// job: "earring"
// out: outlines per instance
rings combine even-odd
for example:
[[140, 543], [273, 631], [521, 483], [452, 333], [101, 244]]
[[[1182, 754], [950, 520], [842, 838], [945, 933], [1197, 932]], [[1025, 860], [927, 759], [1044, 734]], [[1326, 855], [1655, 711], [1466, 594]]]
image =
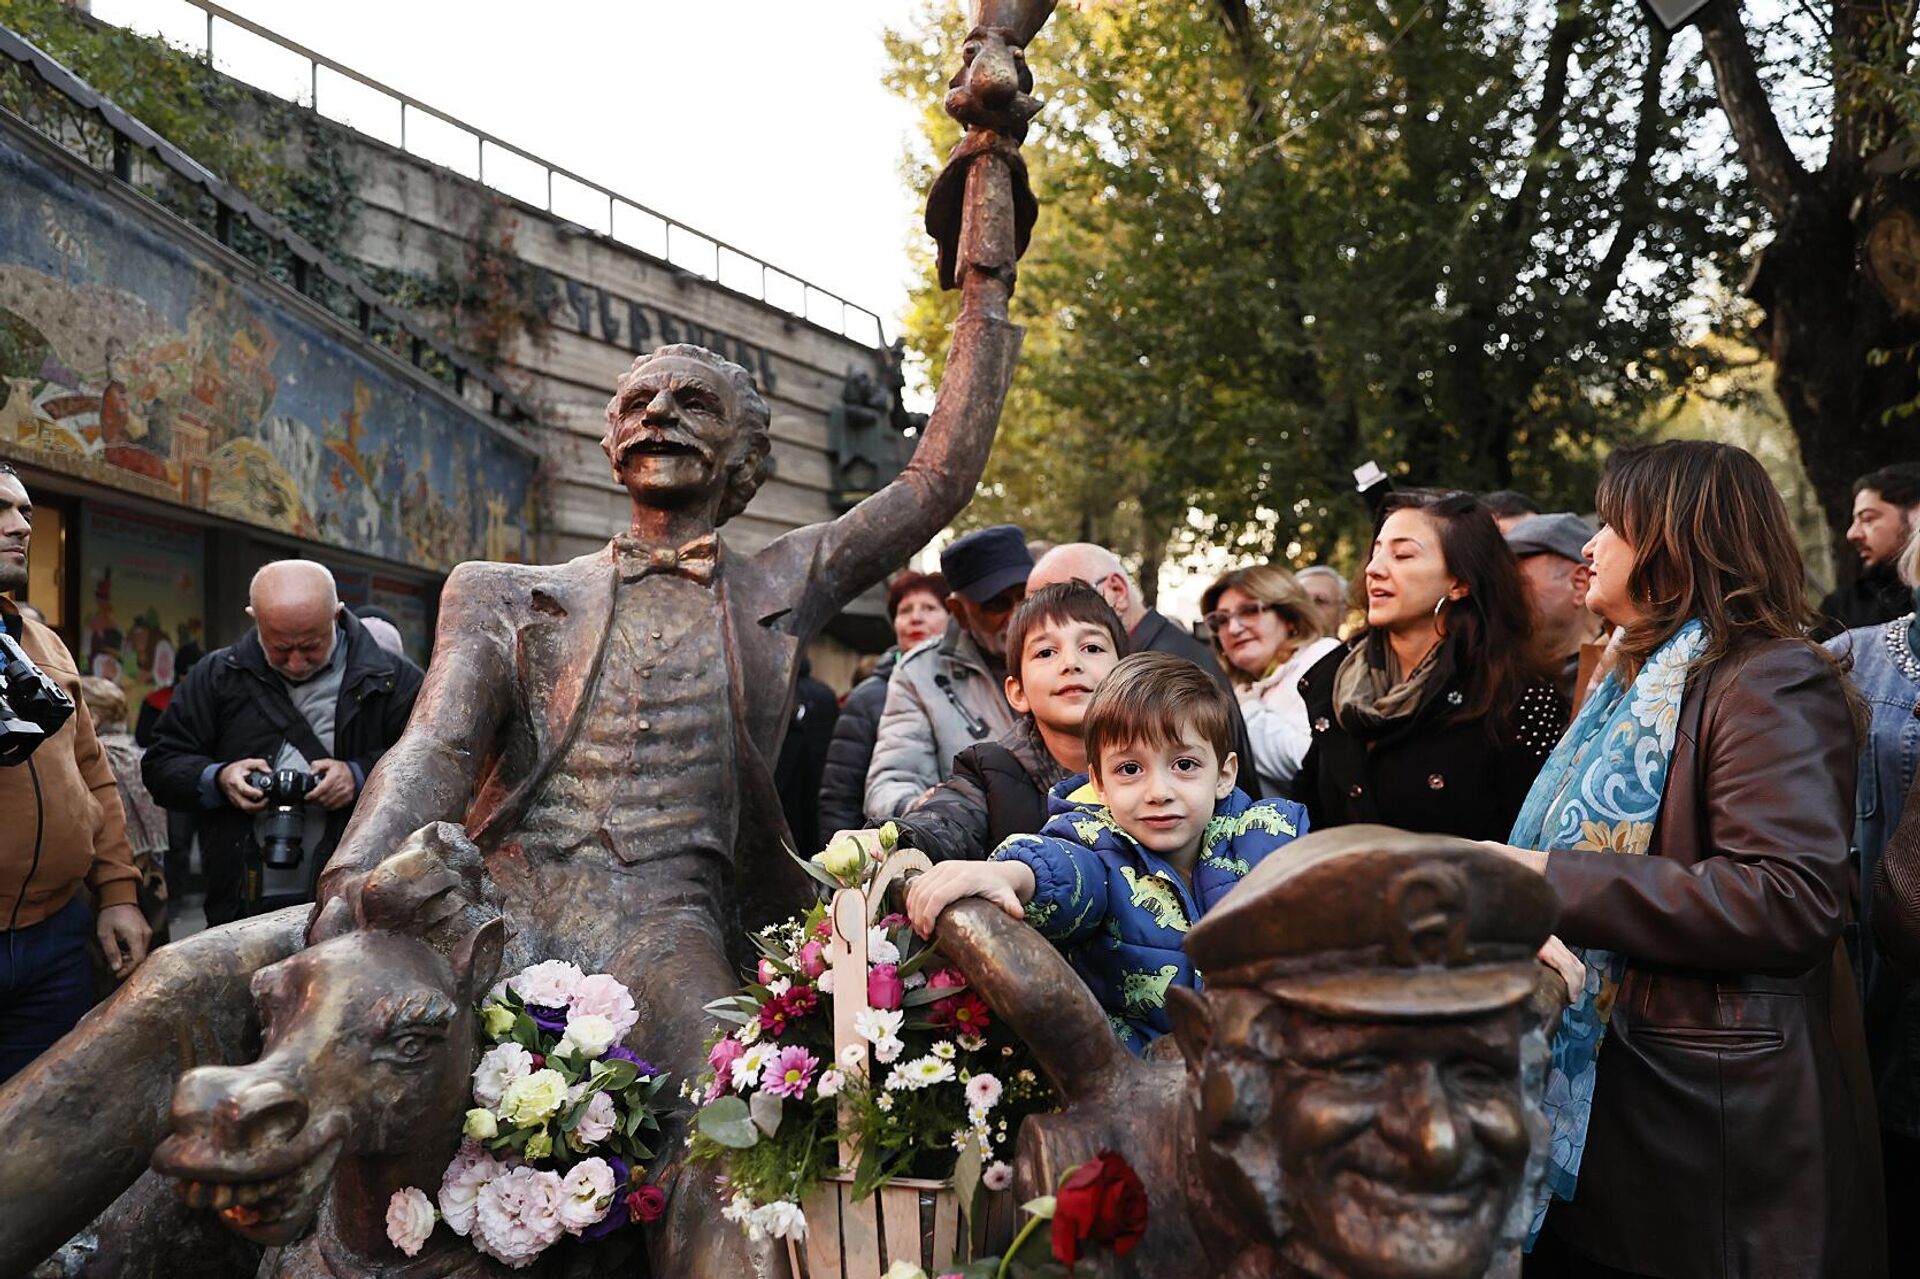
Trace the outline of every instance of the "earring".
[[1436, 601], [1432, 616], [1437, 620], [1444, 606], [1451, 602], [1448, 596], [1444, 594]]

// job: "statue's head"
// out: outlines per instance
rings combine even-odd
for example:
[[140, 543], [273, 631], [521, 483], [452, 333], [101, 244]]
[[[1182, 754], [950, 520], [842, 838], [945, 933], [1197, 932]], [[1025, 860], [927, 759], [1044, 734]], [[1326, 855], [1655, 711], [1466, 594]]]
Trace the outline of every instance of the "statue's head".
[[681, 344], [665, 346], [637, 359], [619, 379], [607, 410], [607, 430], [601, 441], [617, 479], [639, 505], [661, 507], [712, 507], [716, 525], [742, 512], [768, 473], [769, 411], [747, 370], [700, 347]]
[[298, 1237], [319, 1207], [340, 1156], [428, 1159], [441, 1139], [455, 1134], [466, 1099], [475, 1041], [473, 1008], [492, 981], [501, 955], [504, 927], [498, 911], [485, 900], [481, 855], [456, 825], [440, 823], [417, 832], [366, 878], [356, 912], [337, 900], [317, 919], [309, 947], [255, 973], [251, 988], [264, 1032], [259, 1060], [238, 1067], [200, 1067], [184, 1074], [174, 1090], [170, 1134], [153, 1155], [156, 1169], [176, 1179], [189, 1206], [212, 1208], [237, 1233], [266, 1245], [283, 1245]]
[[1519, 1052], [1537, 972], [1535, 953], [1550, 932], [1558, 907], [1542, 877], [1471, 842], [1362, 826], [1312, 835], [1265, 861], [1188, 935], [1187, 951], [1207, 979], [1206, 994], [1170, 991], [1175, 1036], [1187, 1061], [1199, 1177], [1219, 1216], [1250, 1232], [1235, 1248], [1274, 1247], [1307, 1273], [1332, 1279], [1479, 1279], [1485, 1272], [1526, 1170], [1530, 1134]]

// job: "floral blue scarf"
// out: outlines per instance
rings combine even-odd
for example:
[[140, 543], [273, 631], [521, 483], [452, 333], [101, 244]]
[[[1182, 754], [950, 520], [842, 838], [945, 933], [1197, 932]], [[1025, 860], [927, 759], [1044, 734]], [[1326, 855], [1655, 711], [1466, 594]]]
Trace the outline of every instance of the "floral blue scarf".
[[[1545, 851], [1584, 850], [1644, 855], [1649, 847], [1665, 788], [1689, 672], [1709, 640], [1699, 621], [1688, 621], [1651, 656], [1630, 687], [1623, 687], [1616, 673], [1609, 673], [1588, 699], [1537, 776], [1513, 828], [1510, 842], [1518, 847]], [[1599, 1049], [1625, 967], [1626, 956], [1596, 949], [1578, 951], [1586, 967], [1586, 986], [1564, 1014], [1553, 1046], [1543, 1105], [1551, 1125], [1549, 1164], [1528, 1243], [1537, 1235], [1552, 1197], [1573, 1198], [1589, 1124]]]

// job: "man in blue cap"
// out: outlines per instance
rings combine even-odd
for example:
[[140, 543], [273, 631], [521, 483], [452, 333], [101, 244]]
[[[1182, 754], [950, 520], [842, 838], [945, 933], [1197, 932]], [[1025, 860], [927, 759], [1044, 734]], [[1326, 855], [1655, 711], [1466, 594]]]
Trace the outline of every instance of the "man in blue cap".
[[866, 817], [876, 824], [902, 814], [922, 793], [951, 776], [954, 756], [972, 745], [993, 740], [1012, 727], [1016, 717], [1005, 696], [1005, 635], [1014, 609], [1025, 596], [1027, 579], [1033, 565], [1022, 531], [1014, 525], [998, 525], [963, 535], [943, 550], [940, 563], [950, 591], [946, 604], [955, 621], [942, 636], [924, 643], [900, 657], [892, 676], [869, 767], [865, 799]]

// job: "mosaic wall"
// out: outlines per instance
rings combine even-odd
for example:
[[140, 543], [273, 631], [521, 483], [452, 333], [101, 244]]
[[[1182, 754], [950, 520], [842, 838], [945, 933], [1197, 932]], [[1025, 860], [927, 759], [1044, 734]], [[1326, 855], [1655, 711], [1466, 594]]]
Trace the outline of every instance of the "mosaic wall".
[[143, 217], [33, 161], [0, 134], [0, 453], [120, 489], [397, 562], [443, 571], [465, 559], [524, 560], [532, 558], [536, 457], [531, 446], [369, 356], [355, 341], [276, 301], [268, 288], [230, 279], [159, 215]]

